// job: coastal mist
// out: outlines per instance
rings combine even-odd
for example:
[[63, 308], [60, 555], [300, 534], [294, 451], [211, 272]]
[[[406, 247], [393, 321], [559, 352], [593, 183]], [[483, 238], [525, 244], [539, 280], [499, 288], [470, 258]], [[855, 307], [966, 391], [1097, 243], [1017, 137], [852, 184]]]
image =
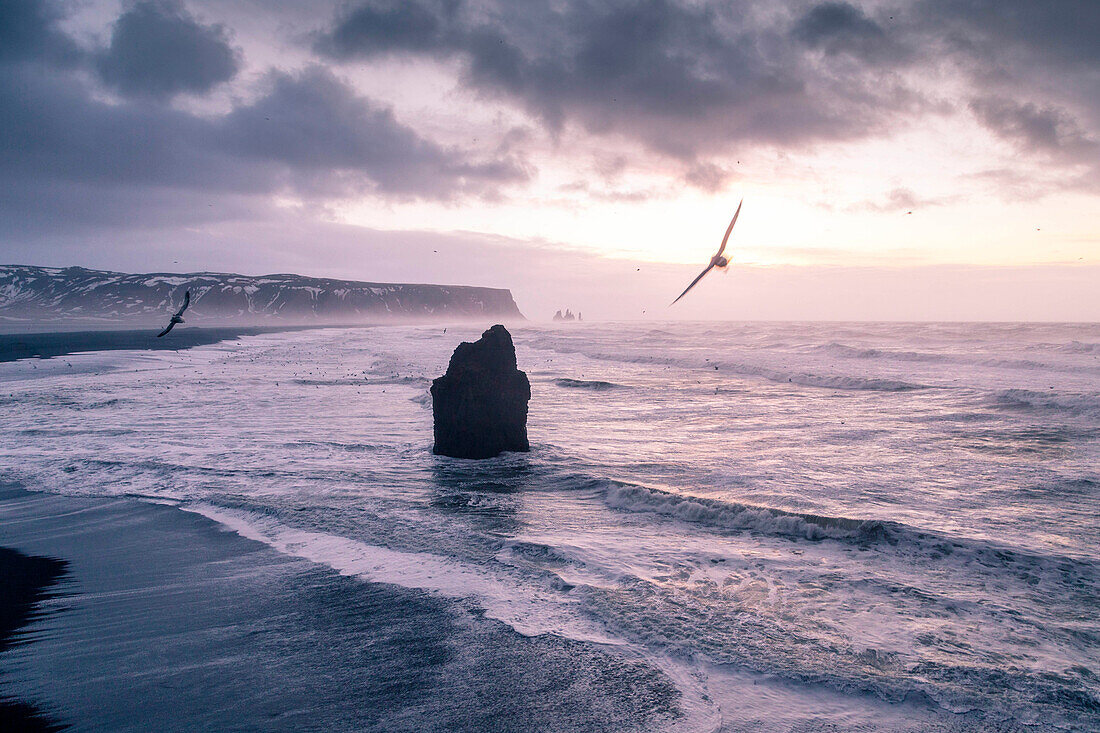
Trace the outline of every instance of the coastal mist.
[[[460, 637], [422, 673], [407, 673], [387, 704], [405, 712], [377, 729], [475, 729], [484, 722], [458, 710], [472, 669], [508, 669], [519, 680], [548, 664], [572, 686], [529, 685], [493, 718], [494, 729], [839, 730], [1097, 730], [1100, 717], [1100, 326], [1047, 324], [584, 323], [510, 326], [519, 366], [530, 378], [529, 451], [474, 462], [434, 455], [430, 381], [443, 373], [458, 341], [473, 341], [491, 324], [326, 329], [256, 334], [178, 351], [108, 351], [0, 363], [0, 479], [7, 487], [79, 497], [127, 497], [167, 505], [344, 577], [350, 587], [379, 588], [371, 613], [340, 613], [339, 622], [318, 623], [352, 591], [311, 594], [278, 633], [328, 651], [350, 681], [364, 664], [341, 644], [395, 609], [415, 606]], [[46, 637], [24, 653], [8, 681], [31, 690], [48, 659], [65, 655], [62, 642]], [[317, 729], [355, 727], [344, 719], [365, 704], [349, 681], [346, 696], [314, 714]], [[126, 701], [100, 700], [96, 719], [110, 722]], [[277, 669], [278, 644], [250, 662]], [[427, 654], [406, 643], [391, 654]], [[61, 716], [81, 702], [58, 700]], [[238, 711], [231, 724], [247, 727], [247, 714]]]

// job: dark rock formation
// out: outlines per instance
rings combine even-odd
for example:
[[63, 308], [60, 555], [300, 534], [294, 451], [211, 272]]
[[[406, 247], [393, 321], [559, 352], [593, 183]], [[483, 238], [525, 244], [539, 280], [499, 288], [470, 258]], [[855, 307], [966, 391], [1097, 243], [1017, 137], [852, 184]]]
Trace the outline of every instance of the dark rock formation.
[[556, 312], [552, 320], [555, 321], [569, 321], [580, 320], [579, 313], [575, 316], [570, 309], [567, 308], [563, 316], [561, 309]]
[[526, 426], [530, 386], [526, 373], [518, 370], [514, 346], [509, 332], [501, 325], [493, 325], [476, 343], [463, 342], [455, 349], [445, 375], [433, 381], [431, 389], [434, 419], [435, 454], [462, 458], [481, 459], [493, 457], [505, 451], [525, 452], [529, 450]]

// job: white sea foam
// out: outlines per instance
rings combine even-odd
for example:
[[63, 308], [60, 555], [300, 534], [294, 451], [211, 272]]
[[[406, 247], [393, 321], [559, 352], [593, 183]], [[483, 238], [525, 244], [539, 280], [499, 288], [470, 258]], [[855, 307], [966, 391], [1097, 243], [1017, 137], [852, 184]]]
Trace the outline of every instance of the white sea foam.
[[249, 539], [264, 543], [283, 553], [328, 566], [343, 574], [370, 581], [432, 592], [453, 599], [474, 599], [485, 607], [485, 616], [501, 621], [523, 635], [555, 634], [576, 640], [612, 645], [623, 644], [578, 613], [575, 602], [558, 589], [521, 584], [509, 576], [448, 557], [422, 552], [405, 552], [361, 542], [337, 535], [303, 530], [280, 525], [270, 518], [243, 511], [223, 508], [204, 503], [179, 505], [181, 509], [202, 515]]
[[864, 521], [804, 515], [773, 509], [676, 494], [644, 487], [610, 483], [606, 491], [606, 501], [609, 506], [625, 511], [654, 513], [681, 520], [730, 529], [762, 531], [766, 533], [800, 537], [810, 540], [857, 537], [868, 523]]

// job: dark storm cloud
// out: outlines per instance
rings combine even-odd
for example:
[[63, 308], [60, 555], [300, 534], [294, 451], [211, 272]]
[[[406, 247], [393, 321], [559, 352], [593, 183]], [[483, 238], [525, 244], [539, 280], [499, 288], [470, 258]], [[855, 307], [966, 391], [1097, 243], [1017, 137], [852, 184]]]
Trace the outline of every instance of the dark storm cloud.
[[940, 59], [950, 62], [969, 80], [976, 92], [966, 105], [979, 122], [992, 133], [1014, 145], [1022, 161], [1033, 163], [1025, 174], [1019, 168], [985, 170], [975, 176], [1009, 199], [1033, 199], [1059, 190], [1100, 191], [1100, 75], [1095, 71], [1100, 63], [1100, 3], [1089, 0], [1053, 0], [1044, 3], [1025, 0], [920, 0], [911, 8], [913, 34]]
[[225, 213], [226, 197], [266, 194], [272, 185], [261, 166], [239, 166], [219, 149], [213, 123], [161, 106], [128, 102], [110, 106], [92, 98], [79, 80], [38, 69], [0, 69], [0, 125], [3, 154], [0, 158], [0, 236], [8, 238], [109, 226], [141, 229], [154, 223], [199, 222]]
[[5, 140], [0, 169], [6, 180], [63, 180], [109, 185], [155, 185], [241, 187], [249, 176], [238, 177], [212, 147], [212, 123], [179, 111], [155, 105], [128, 102], [112, 105], [94, 99], [85, 85], [77, 76], [57, 74], [38, 68], [19, 67], [0, 70], [0, 124]]
[[1096, 138], [1100, 123], [1100, 42], [1100, 3], [1089, 0], [1052, 0], [1044, 3], [1027, 0], [920, 0], [909, 14], [914, 17], [912, 33], [940, 59], [947, 60], [968, 76], [979, 93], [971, 108], [991, 129], [1003, 131], [1023, 143], [1034, 144], [1039, 153], [1071, 142], [1076, 127], [1084, 137]]
[[[79, 67], [73, 67], [75, 44], [57, 29], [58, 14], [42, 3], [13, 6], [20, 14], [3, 12], [5, 28], [18, 27], [28, 32], [19, 55], [0, 58], [0, 215], [5, 233], [104, 225], [114, 222], [140, 227], [155, 221], [193, 221], [262, 214], [273, 194], [296, 196], [322, 203], [333, 198], [367, 194], [385, 198], [442, 200], [463, 196], [496, 198], [500, 186], [525, 181], [530, 172], [515, 156], [506, 152], [480, 159], [426, 139], [398, 120], [388, 107], [368, 99], [324, 68], [270, 72], [258, 97], [237, 103], [224, 115], [196, 115], [138, 94], [110, 103], [101, 99]], [[184, 77], [164, 65], [153, 75], [134, 83], [145, 92], [162, 94], [212, 83], [219, 75]], [[127, 17], [169, 9], [174, 22], [188, 18], [179, 6], [136, 5], [116, 25], [114, 53]], [[158, 59], [183, 60], [178, 48]]]
[[1026, 54], [1045, 66], [1058, 65], [1093, 72], [1100, 61], [1100, 4], [1092, 0], [1045, 0], [1039, 3], [1032, 0], [922, 0], [914, 6], [914, 13], [929, 25], [938, 26], [940, 35], [951, 36], [960, 49], [971, 48], [995, 61], [1006, 60], [1012, 56]]
[[443, 36], [444, 24], [436, 9], [430, 9], [416, 2], [402, 2], [384, 6], [362, 6], [345, 10], [332, 32], [317, 40], [318, 49], [335, 58], [348, 58], [397, 50], [433, 51], [446, 46]]
[[458, 151], [448, 150], [419, 136], [416, 132], [398, 122], [391, 111], [363, 97], [323, 68], [313, 67], [295, 75], [272, 71], [270, 92], [253, 103], [236, 108], [224, 120], [221, 133], [227, 150], [253, 159], [284, 164], [301, 191], [333, 184], [355, 184], [355, 174], [365, 174], [372, 186], [387, 194], [444, 198], [465, 188], [475, 191], [488, 184], [524, 181], [528, 175], [522, 165], [512, 159], [498, 159], [483, 163], [471, 163]]
[[1023, 103], [999, 97], [984, 97], [973, 100], [970, 104], [970, 108], [984, 125], [999, 136], [1022, 145], [1026, 148], [1055, 153], [1076, 154], [1095, 147], [1095, 142], [1088, 139], [1075, 118], [1064, 110], [1051, 107], [1041, 107], [1033, 103]]
[[81, 55], [76, 45], [65, 35], [56, 30], [55, 25], [64, 15], [62, 8], [56, 3], [39, 0], [4, 0], [0, 10], [0, 62], [37, 60], [52, 63], [74, 63]]
[[[667, 0], [642, 0], [602, 4], [587, 2], [500, 4], [476, 7], [415, 1], [401, 4], [366, 3], [338, 16], [332, 27], [316, 38], [315, 51], [332, 59], [368, 58], [395, 53], [462, 59], [465, 84], [483, 94], [516, 100], [553, 130], [572, 120], [594, 134], [615, 133], [642, 141], [648, 148], [689, 161], [737, 143], [807, 144], [822, 140], [847, 139], [868, 133], [886, 120], [887, 113], [920, 104], [917, 95], [878, 82], [872, 70], [856, 69], [839, 80], [827, 66], [805, 56], [805, 44], [849, 44], [863, 54], [882, 54], [891, 46], [882, 30], [872, 39], [873, 24], [860, 14], [844, 18], [846, 28], [830, 27], [812, 13], [796, 33], [782, 22], [760, 25], [746, 4], [685, 5]], [[710, 186], [714, 176], [696, 176], [696, 180]], [[384, 35], [392, 27], [401, 27], [401, 32]], [[397, 18], [418, 18], [397, 24]]]
[[421, 137], [395, 119], [390, 109], [374, 104], [325, 69], [314, 67], [295, 74], [272, 71], [266, 93], [220, 117], [199, 117], [176, 109], [134, 101], [110, 105], [94, 99], [77, 79], [48, 74], [36, 69], [16, 69], [0, 75], [0, 126], [11, 143], [0, 160], [0, 169], [31, 179], [69, 180], [112, 185], [194, 187], [217, 191], [256, 192], [337, 193], [347, 188], [404, 196], [443, 198], [464, 191], [478, 193], [479, 187], [525, 179], [523, 166], [509, 159], [495, 159], [483, 164], [470, 164], [460, 151], [449, 150]]
[[197, 21], [181, 4], [168, 0], [147, 0], [133, 5], [117, 19], [113, 27], [110, 44], [100, 55], [96, 64], [101, 76], [106, 83], [125, 93], [164, 98], [181, 92], [202, 93], [235, 76], [240, 66], [239, 52], [230, 45], [230, 33], [221, 25], [205, 25]]
[[857, 7], [844, 2], [827, 2], [813, 7], [798, 20], [793, 29], [793, 36], [809, 47], [823, 51], [828, 54], [848, 54], [874, 62], [904, 61], [910, 56], [909, 52], [898, 39], [892, 37], [878, 24]]
[[1056, 190], [1076, 190], [1100, 193], [1100, 142], [1095, 132], [1090, 135], [1078, 117], [1061, 107], [1014, 100], [995, 96], [986, 96], [972, 100], [969, 107], [979, 121], [994, 134], [1013, 145], [1021, 154], [1044, 158], [1048, 163], [1042, 175], [1021, 175], [1019, 170], [995, 170], [983, 172], [980, 177], [995, 188], [1004, 197], [1022, 200], [1034, 199]]

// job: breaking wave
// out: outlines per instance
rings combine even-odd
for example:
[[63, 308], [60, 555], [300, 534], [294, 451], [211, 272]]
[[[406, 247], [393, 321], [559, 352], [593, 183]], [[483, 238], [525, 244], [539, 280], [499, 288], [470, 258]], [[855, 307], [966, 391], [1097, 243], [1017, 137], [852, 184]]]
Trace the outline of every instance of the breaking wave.
[[754, 531], [766, 534], [813, 540], [834, 539], [895, 540], [902, 525], [888, 521], [841, 518], [791, 512], [778, 509], [677, 494], [662, 490], [610, 481], [605, 494], [606, 503], [613, 508], [626, 511], [658, 514], [676, 519], [725, 529]]
[[803, 386], [847, 390], [863, 390], [892, 392], [930, 389], [930, 386], [896, 379], [842, 375], [829, 375], [783, 370], [741, 361], [680, 358], [663, 355], [596, 351], [548, 339], [535, 339], [528, 345], [534, 349], [565, 354], [578, 354], [595, 360], [646, 365], [674, 366], [690, 369], [713, 369], [721, 372], [762, 378], [770, 381], [791, 383]]
[[998, 406], [1013, 409], [1023, 409], [1047, 412], [1065, 413], [1075, 416], [1086, 416], [1093, 417], [1100, 416], [1100, 393], [1086, 393], [1044, 392], [1018, 388], [998, 391], [993, 398]]
[[1074, 340], [1066, 344], [1056, 347], [1058, 351], [1070, 353], [1091, 354], [1100, 354], [1100, 343], [1095, 343], [1083, 342]]
[[615, 389], [623, 388], [623, 385], [616, 384], [611, 382], [595, 380], [582, 380], [567, 378], [561, 378], [554, 380], [555, 385], [565, 388], [585, 389], [595, 391], [605, 391]]
[[[908, 362], [963, 364], [1005, 369], [1032, 370], [1044, 370], [1052, 368], [1050, 364], [1035, 360], [998, 357], [977, 358], [964, 354], [935, 353], [852, 346], [833, 341], [823, 345], [811, 347], [811, 351], [849, 359], [859, 359]], [[1081, 371], [1078, 369], [1069, 369], [1069, 371]]]
[[680, 494], [658, 489], [614, 481], [604, 481], [603, 497], [608, 506], [621, 511], [652, 514], [722, 530], [745, 531], [797, 540], [822, 541], [838, 541], [859, 546], [891, 546], [893, 552], [934, 562], [950, 557], [955, 563], [973, 564], [1011, 574], [1028, 582], [1046, 574], [1064, 579], [1072, 592], [1095, 593], [1100, 582], [1100, 566], [1071, 557], [1034, 552], [979, 539], [956, 537], [887, 520], [824, 516]]
[[931, 361], [940, 361], [944, 359], [943, 355], [919, 352], [882, 349], [876, 348], [851, 346], [834, 341], [820, 346], [812, 347], [811, 351], [816, 351], [839, 357], [857, 359], [885, 359], [922, 362]]

